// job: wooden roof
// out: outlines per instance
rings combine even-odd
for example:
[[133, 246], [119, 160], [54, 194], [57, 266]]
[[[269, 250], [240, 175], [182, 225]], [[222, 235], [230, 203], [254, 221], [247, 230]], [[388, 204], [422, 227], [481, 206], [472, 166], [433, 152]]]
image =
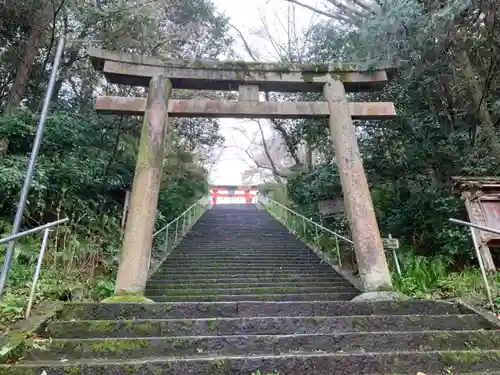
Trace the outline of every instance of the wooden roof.
[[469, 190], [476, 190], [495, 189], [500, 188], [500, 177], [493, 176], [479, 177], [466, 177], [456, 176], [451, 178], [453, 182], [453, 186], [455, 190], [462, 190], [460, 191]]

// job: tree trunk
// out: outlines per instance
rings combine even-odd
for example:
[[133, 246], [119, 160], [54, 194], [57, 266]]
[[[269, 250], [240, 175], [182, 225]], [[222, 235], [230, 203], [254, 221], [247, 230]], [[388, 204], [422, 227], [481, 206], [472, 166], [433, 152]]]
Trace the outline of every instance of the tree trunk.
[[492, 154], [496, 157], [500, 155], [500, 147], [498, 143], [494, 124], [487, 106], [487, 101], [480, 82], [478, 78], [467, 51], [459, 51], [457, 55], [457, 62], [463, 72], [467, 83], [467, 87], [472, 99], [473, 103], [476, 108], [478, 118], [481, 123], [481, 128], [484, 133], [483, 139], [486, 139], [490, 148]]
[[47, 27], [47, 17], [52, 9], [52, 1], [43, 0], [41, 11], [34, 12], [31, 24], [32, 25], [26, 44], [24, 54], [18, 64], [15, 79], [11, 87], [6, 108], [6, 115], [10, 114], [13, 110], [19, 106], [25, 94], [26, 88], [34, 63], [39, 51], [39, 48], [43, 40], [45, 28]]
[[306, 147], [306, 164], [308, 173], [311, 173], [313, 169], [313, 148], [310, 142], [308, 140]]

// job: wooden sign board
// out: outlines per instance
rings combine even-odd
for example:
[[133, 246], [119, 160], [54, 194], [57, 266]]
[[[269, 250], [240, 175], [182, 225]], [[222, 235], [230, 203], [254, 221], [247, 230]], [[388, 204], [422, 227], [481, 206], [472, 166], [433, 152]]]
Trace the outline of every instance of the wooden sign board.
[[343, 204], [343, 200], [341, 199], [334, 199], [330, 200], [318, 201], [318, 207], [320, 215], [324, 217], [328, 217], [329, 216], [342, 214], [344, 211]]
[[397, 249], [400, 247], [399, 242], [399, 240], [394, 238], [382, 238], [383, 247], [389, 249]]

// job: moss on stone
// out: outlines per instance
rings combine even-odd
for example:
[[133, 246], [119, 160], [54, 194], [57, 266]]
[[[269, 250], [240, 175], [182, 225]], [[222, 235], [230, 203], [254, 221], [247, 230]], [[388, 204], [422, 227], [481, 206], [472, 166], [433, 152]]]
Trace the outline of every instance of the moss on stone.
[[214, 366], [214, 374], [212, 375], [223, 375], [230, 374], [231, 370], [231, 366], [229, 361], [226, 359], [219, 359], [215, 361]]
[[102, 303], [155, 303], [154, 301], [142, 295], [138, 294], [121, 294], [123, 295], [118, 295], [107, 298], [102, 301]]
[[209, 306], [204, 304], [202, 304], [198, 306], [198, 311], [202, 312], [206, 312], [209, 311]]
[[210, 330], [215, 331], [218, 329], [220, 324], [219, 321], [215, 320], [209, 320], [207, 324], [207, 326]]
[[123, 374], [130, 375], [132, 375], [136, 373], [137, 372], [135, 366], [131, 365], [124, 365], [123, 370]]
[[140, 332], [145, 335], [149, 334], [151, 330], [151, 326], [149, 322], [145, 322], [135, 323], [132, 321], [131, 321], [130, 328], [126, 327], [130, 330], [132, 330]]
[[172, 344], [172, 347], [175, 348], [185, 348], [187, 343], [187, 340], [183, 339], [175, 339]]
[[15, 367], [17, 366], [11, 366], [13, 367], [3, 368], [2, 371], [2, 375], [38, 375], [35, 371], [34, 369], [30, 369]]
[[91, 326], [92, 330], [96, 330], [96, 331], [104, 333], [108, 333], [113, 331], [117, 328], [113, 321], [95, 321], [91, 323]]
[[64, 368], [64, 375], [77, 375], [81, 374], [81, 369], [78, 365], [77, 367], [72, 367]]
[[93, 342], [91, 345], [93, 353], [107, 353], [120, 354], [127, 350], [140, 349], [149, 348], [150, 344], [149, 340], [143, 339], [135, 339], [115, 340], [111, 339], [109, 340], [105, 340]]
[[470, 366], [486, 361], [500, 361], [500, 353], [496, 352], [490, 353], [478, 350], [469, 350], [471, 351], [451, 352], [445, 352], [441, 354], [441, 358], [445, 361], [447, 365], [460, 366], [466, 366], [464, 367]]

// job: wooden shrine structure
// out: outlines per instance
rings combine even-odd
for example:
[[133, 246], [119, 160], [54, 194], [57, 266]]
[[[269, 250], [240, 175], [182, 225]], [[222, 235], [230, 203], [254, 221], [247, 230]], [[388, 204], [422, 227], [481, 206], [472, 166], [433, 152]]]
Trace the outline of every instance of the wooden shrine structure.
[[209, 187], [209, 192], [213, 206], [222, 202], [217, 198], [227, 198], [240, 200], [243, 199], [245, 204], [252, 204], [257, 196], [258, 190], [257, 186], [244, 186], [222, 185], [213, 185]]
[[[464, 202], [470, 222], [495, 229], [500, 230], [500, 177], [452, 177], [455, 191], [461, 193], [461, 197]], [[476, 238], [486, 271], [496, 271], [495, 258], [492, 254], [491, 250], [495, 250], [496, 259], [500, 248], [500, 235], [482, 230], [475, 230], [477, 234]]]
[[[165, 136], [167, 129], [168, 117], [257, 118], [283, 118], [288, 119], [311, 118], [328, 120], [340, 175], [346, 213], [349, 219], [360, 276], [366, 291], [377, 291], [391, 288], [391, 279], [359, 150], [353, 119], [390, 119], [396, 115], [394, 105], [389, 102], [349, 102], [345, 93], [381, 89], [389, 80], [386, 66], [374, 70], [360, 64], [328, 63], [305, 65], [294, 65], [207, 60], [174, 61], [151, 57], [116, 53], [99, 49], [90, 49], [89, 54], [95, 69], [103, 72], [109, 83], [149, 87], [147, 98], [137, 97], [98, 97], [95, 110], [103, 113], [143, 115], [144, 119], [131, 198], [129, 217], [126, 224], [123, 248], [116, 286], [116, 294], [144, 292], [146, 282], [163, 157]], [[325, 100], [316, 102], [261, 102], [259, 92], [322, 92]], [[238, 91], [239, 96], [237, 101], [204, 100], [197, 99], [181, 100], [172, 97], [176, 90]]]

